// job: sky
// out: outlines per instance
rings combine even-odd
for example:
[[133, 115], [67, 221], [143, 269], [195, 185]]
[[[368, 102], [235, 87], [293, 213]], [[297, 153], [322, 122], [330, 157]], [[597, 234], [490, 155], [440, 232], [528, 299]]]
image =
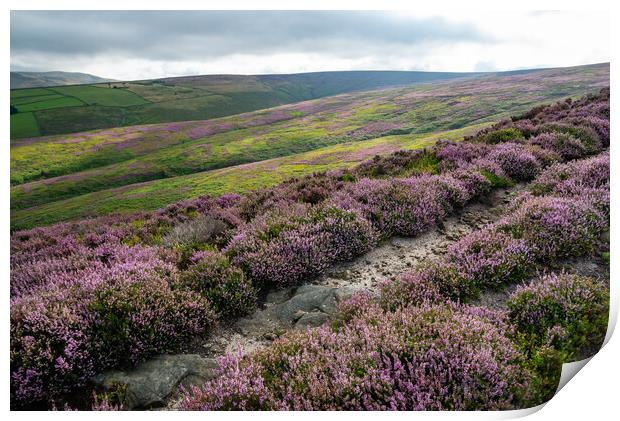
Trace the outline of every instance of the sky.
[[604, 12], [564, 11], [524, 12], [462, 12], [447, 13], [378, 11], [358, 12], [342, 11], [11, 11], [11, 71], [75, 71], [121, 80], [132, 80], [202, 74], [259, 74], [341, 70], [499, 71], [529, 68], [570, 66], [610, 61], [610, 39], [609, 16]]

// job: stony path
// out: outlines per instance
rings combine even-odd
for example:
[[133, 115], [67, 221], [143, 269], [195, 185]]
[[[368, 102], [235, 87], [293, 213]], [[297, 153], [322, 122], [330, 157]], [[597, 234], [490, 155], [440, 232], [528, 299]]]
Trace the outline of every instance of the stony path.
[[224, 354], [238, 352], [249, 353], [265, 346], [287, 331], [318, 326], [327, 321], [336, 310], [338, 302], [361, 290], [376, 290], [380, 282], [412, 269], [423, 260], [443, 254], [451, 243], [469, 233], [497, 220], [503, 215], [507, 204], [523, 190], [523, 184], [507, 189], [496, 190], [484, 203], [475, 203], [468, 206], [459, 214], [448, 218], [441, 227], [414, 238], [394, 237], [370, 252], [353, 261], [336, 265], [310, 284], [273, 291], [267, 294], [260, 308], [251, 315], [217, 328], [207, 339], [198, 340], [181, 354], [160, 356], [138, 366], [130, 372], [112, 371], [95, 377], [95, 384], [106, 391], [121, 383], [125, 389], [125, 409], [165, 407], [173, 408], [180, 386], [198, 385], [215, 376], [215, 358]]

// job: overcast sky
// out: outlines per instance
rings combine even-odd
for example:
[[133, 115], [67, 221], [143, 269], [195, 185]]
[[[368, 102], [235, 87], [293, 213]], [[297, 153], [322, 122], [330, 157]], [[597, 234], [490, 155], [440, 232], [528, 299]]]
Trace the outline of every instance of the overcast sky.
[[124, 80], [203, 74], [255, 74], [339, 70], [492, 71], [539, 67], [569, 66], [609, 61], [609, 16], [600, 12], [498, 12], [439, 15], [404, 12], [291, 12], [129, 11], [11, 11], [11, 70], [32, 71], [62, 70], [90, 73], [98, 76]]

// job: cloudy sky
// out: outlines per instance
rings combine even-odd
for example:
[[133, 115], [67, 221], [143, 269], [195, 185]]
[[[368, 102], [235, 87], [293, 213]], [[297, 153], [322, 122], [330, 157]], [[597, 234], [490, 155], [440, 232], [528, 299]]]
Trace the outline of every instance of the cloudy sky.
[[85, 72], [104, 77], [126, 80], [186, 75], [227, 73], [244, 74], [286, 73], [333, 70], [374, 70], [491, 71], [539, 67], [569, 66], [609, 61], [609, 18], [606, 13], [557, 11], [528, 13], [522, 12], [459, 12], [452, 15], [408, 12], [290, 12], [166, 11], [157, 12], [137, 11], [11, 11], [11, 70], [32, 71], [56, 70]]

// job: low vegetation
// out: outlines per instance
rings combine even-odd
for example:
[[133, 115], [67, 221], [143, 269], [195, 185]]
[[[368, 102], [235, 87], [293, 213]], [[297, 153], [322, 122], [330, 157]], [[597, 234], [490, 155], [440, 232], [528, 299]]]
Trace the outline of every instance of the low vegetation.
[[[108, 368], [129, 367], [157, 353], [172, 352], [196, 337], [205, 336], [221, 320], [242, 315], [254, 308], [259, 290], [306, 282], [337, 261], [358, 257], [391, 235], [417, 235], [439, 225], [444, 218], [491, 191], [494, 180], [531, 181], [529, 190], [500, 221], [458, 241], [440, 261], [429, 262], [383, 288], [380, 296], [355, 296], [331, 325], [286, 335], [255, 355], [225, 357], [218, 378], [187, 394], [180, 405], [184, 409], [506, 409], [532, 406], [549, 398], [559, 371], [549, 369], [545, 355], [560, 363], [582, 352], [582, 345], [599, 337], [604, 330], [607, 289], [590, 281], [542, 282], [553, 286], [519, 288], [512, 299], [511, 312], [494, 311], [465, 304], [483, 291], [528, 279], [532, 263], [543, 266], [566, 256], [593, 253], [594, 243], [609, 228], [609, 158], [609, 90], [597, 94], [544, 107], [525, 117], [499, 123], [460, 143], [443, 141], [425, 150], [398, 152], [373, 159], [355, 168], [308, 176], [242, 195], [231, 194], [183, 201], [154, 212], [109, 216], [14, 232], [11, 237], [11, 401], [14, 408], [49, 407], [92, 396], [88, 387], [91, 376]], [[555, 133], [558, 125], [571, 129], [578, 141], [589, 144], [581, 160], [564, 163], [559, 143], [535, 144], [532, 140], [544, 133]], [[489, 134], [509, 128], [523, 135], [488, 144]], [[596, 300], [596, 313], [584, 314], [585, 300]], [[533, 313], [544, 315], [535, 327]], [[533, 331], [540, 335], [527, 340]]]

